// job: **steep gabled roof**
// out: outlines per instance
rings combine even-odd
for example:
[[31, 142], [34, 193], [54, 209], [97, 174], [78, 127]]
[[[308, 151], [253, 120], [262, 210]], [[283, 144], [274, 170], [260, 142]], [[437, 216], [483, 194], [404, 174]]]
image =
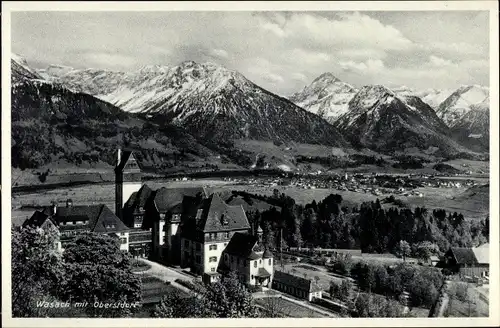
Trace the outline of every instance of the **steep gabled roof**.
[[121, 152], [120, 158], [120, 162], [117, 161], [115, 164], [115, 171], [120, 172], [118, 171], [140, 172], [141, 168], [140, 163], [137, 159], [136, 157], [131, 150], [116, 150]]
[[305, 291], [310, 292], [314, 292], [321, 291], [321, 288], [311, 280], [297, 276], [281, 271], [275, 271], [274, 274], [273, 281], [279, 282], [285, 285], [292, 286]]
[[458, 265], [459, 264], [465, 264], [469, 265], [478, 264], [478, 262], [476, 258], [474, 253], [471, 248], [451, 248], [451, 251]]
[[132, 193], [132, 194], [126, 203], [124, 207], [130, 209], [136, 210], [141, 207], [145, 208], [147, 202], [153, 193], [153, 191], [150, 187], [145, 184], [144, 185], [143, 184], [139, 190], [139, 191]]
[[472, 248], [472, 250], [475, 256], [478, 263], [481, 264], [489, 264], [490, 260], [489, 259], [489, 244], [485, 244], [476, 248]]
[[206, 193], [205, 189], [200, 187], [186, 188], [168, 188], [162, 187], [156, 191], [153, 201], [154, 201], [154, 204], [160, 213], [166, 213], [177, 205], [182, 204], [184, 197], [187, 196], [196, 197], [199, 193], [202, 197], [206, 197]]
[[45, 213], [44, 213], [41, 211], [35, 211], [33, 215], [29, 218], [25, 220], [22, 226], [24, 227], [29, 226], [41, 227], [44, 222], [51, 217]]
[[232, 206], [228, 205], [216, 194], [212, 194], [202, 205], [200, 209], [203, 211], [200, 219], [200, 228], [205, 232], [227, 231], [232, 230], [250, 229], [250, 226], [244, 210], [242, 206]]
[[[62, 207], [57, 207], [56, 213], [52, 215], [48, 214], [53, 210], [49, 207], [46, 207], [42, 212], [36, 211], [31, 218], [26, 221], [24, 225], [30, 225], [41, 226], [45, 221], [45, 220], [50, 218], [55, 225], [61, 230], [67, 230], [82, 229], [97, 233], [124, 232], [130, 230], [107, 206], [102, 204], [100, 205], [85, 205]], [[75, 221], [84, 222], [84, 224], [74, 225], [63, 225], [66, 223]]]
[[228, 244], [224, 250], [225, 253], [243, 258], [255, 257], [256, 256], [251, 256], [254, 248], [258, 240], [255, 236], [248, 234], [236, 232], [232, 237]]
[[130, 229], [105, 205], [101, 205], [101, 210], [94, 223], [90, 225], [90, 230], [93, 232], [108, 233], [115, 232], [113, 233], [129, 231]]

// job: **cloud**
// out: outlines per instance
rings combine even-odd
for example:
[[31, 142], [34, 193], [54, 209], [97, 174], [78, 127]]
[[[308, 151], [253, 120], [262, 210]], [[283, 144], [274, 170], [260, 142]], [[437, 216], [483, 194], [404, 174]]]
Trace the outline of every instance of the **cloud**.
[[209, 53], [213, 56], [221, 58], [228, 58], [229, 56], [228, 52], [222, 49], [211, 49], [213, 50]]
[[436, 56], [432, 55], [430, 56], [429, 57], [429, 62], [430, 66], [439, 67], [455, 67], [458, 65], [449, 60]]
[[283, 77], [279, 75], [271, 73], [268, 73], [264, 75], [264, 79], [265, 79], [271, 82], [276, 83], [283, 83], [285, 81]]
[[412, 42], [403, 36], [402, 33], [392, 26], [384, 25], [379, 21], [361, 13], [347, 13], [339, 15], [340, 19], [335, 19], [303, 13], [293, 13], [282, 25], [276, 22], [269, 20], [263, 22], [261, 26], [264, 30], [273, 32], [276, 35], [301, 44], [308, 44], [313, 47], [327, 48], [332, 47], [352, 47], [357, 46], [368, 49], [373, 48], [387, 50], [401, 50], [406, 49], [412, 46]]
[[125, 67], [134, 65], [136, 63], [136, 59], [133, 57], [118, 54], [106, 53], [90, 53], [85, 56], [87, 60], [91, 63], [93, 63], [99, 67]]
[[297, 73], [292, 73], [291, 78], [292, 76], [292, 79], [303, 82], [307, 82], [308, 81], [306, 75], [305, 75], [302, 73], [301, 73], [295, 72]]
[[324, 72], [331, 72], [343, 81], [358, 86], [373, 83], [380, 84], [393, 83], [413, 87], [453, 88], [455, 84], [489, 83], [489, 51], [482, 35], [489, 35], [488, 22], [479, 25], [488, 15], [470, 21], [471, 13], [456, 12], [451, 25], [444, 19], [442, 24], [436, 19], [444, 15], [437, 12], [302, 12], [200, 12], [172, 12], [70, 12], [28, 12], [12, 14], [12, 47], [38, 68], [43, 68], [50, 64], [59, 64], [80, 68], [135, 69], [140, 66], [151, 64], [176, 65], [185, 60], [193, 60], [199, 62], [211, 61], [240, 72], [259, 86], [279, 94], [292, 94]]
[[353, 71], [359, 73], [370, 74], [379, 72], [383, 70], [385, 66], [383, 61], [378, 59], [374, 60], [370, 59], [365, 62], [356, 62], [352, 61], [342, 62], [339, 63], [342, 69], [346, 71]]

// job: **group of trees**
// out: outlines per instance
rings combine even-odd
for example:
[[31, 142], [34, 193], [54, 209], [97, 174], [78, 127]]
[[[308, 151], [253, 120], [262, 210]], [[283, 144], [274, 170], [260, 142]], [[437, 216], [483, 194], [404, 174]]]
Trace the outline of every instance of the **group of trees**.
[[[130, 254], [120, 251], [120, 240], [104, 235], [90, 234], [83, 234], [67, 245], [63, 254], [57, 249], [58, 231], [54, 228], [43, 229], [34, 227], [12, 228], [12, 309], [14, 317], [66, 317], [70, 316], [81, 317], [121, 317], [131, 314], [134, 308], [130, 306], [140, 301], [141, 295], [140, 291], [141, 287], [140, 279], [131, 272]], [[108, 304], [119, 304], [115, 307], [93, 306], [97, 303]], [[77, 302], [87, 305], [79, 307], [71, 306]], [[69, 306], [60, 306], [68, 301]], [[129, 307], [120, 306], [127, 303]]]
[[295, 203], [294, 199], [283, 194], [276, 193], [271, 197], [259, 196], [270, 204], [281, 207], [281, 212], [273, 208], [263, 212], [253, 212], [247, 213], [250, 221], [262, 225], [264, 232], [264, 239], [270, 248], [279, 248], [281, 238], [283, 247], [318, 247], [325, 248], [358, 249], [368, 253], [401, 253], [401, 240], [407, 242], [411, 251], [411, 255], [426, 259], [432, 255], [444, 252], [450, 247], [473, 247], [487, 242], [489, 237], [489, 219], [476, 221], [465, 220], [462, 214], [448, 213], [444, 210], [436, 210], [430, 211], [425, 208], [416, 207], [415, 209], [392, 207], [384, 210], [379, 200], [363, 203], [358, 207], [349, 208], [342, 205], [342, 196], [331, 194], [319, 202], [314, 201], [304, 206]]
[[240, 283], [236, 274], [231, 272], [219, 281], [210, 284], [194, 283], [194, 289], [191, 294], [187, 296], [183, 296], [178, 293], [171, 293], [164, 296], [153, 312], [153, 317], [168, 318], [244, 318], [259, 317], [259, 311], [255, 304], [251, 293], [244, 285]]
[[[345, 268], [346, 274], [356, 279], [358, 287], [363, 292], [380, 294], [396, 300], [398, 300], [404, 291], [408, 292], [410, 296], [410, 305], [414, 306], [430, 308], [436, 301], [444, 281], [442, 273], [437, 268], [410, 265], [403, 263], [393, 266], [387, 266], [382, 264], [358, 262], [354, 264], [347, 258], [342, 258], [336, 262], [343, 262], [341, 267]], [[349, 300], [349, 291], [351, 287], [350, 283], [346, 280], [340, 285], [331, 282], [330, 293], [333, 297], [345, 302]]]

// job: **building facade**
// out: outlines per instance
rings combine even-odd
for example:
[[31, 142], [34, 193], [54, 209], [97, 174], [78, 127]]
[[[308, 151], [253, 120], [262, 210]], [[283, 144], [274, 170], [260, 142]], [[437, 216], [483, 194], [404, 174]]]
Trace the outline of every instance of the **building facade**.
[[245, 213], [241, 206], [228, 206], [217, 193], [210, 196], [202, 199], [190, 197], [185, 197], [184, 202], [184, 210], [181, 217], [180, 233], [181, 241], [181, 266], [186, 267], [190, 267], [192, 271], [201, 275], [206, 274], [218, 277], [218, 269], [222, 253], [235, 233], [248, 233], [250, 229], [249, 223]]
[[235, 233], [222, 253], [222, 260], [218, 268], [218, 272], [222, 274], [231, 271], [236, 272], [241, 282], [247, 285], [258, 286], [271, 287], [271, 284], [274, 271], [273, 254], [264, 247], [262, 240], [262, 230], [260, 226], [256, 236], [246, 233]]
[[309, 279], [304, 278], [282, 271], [275, 271], [272, 283], [272, 288], [299, 298], [305, 299], [311, 302], [315, 298], [322, 298], [322, 290], [316, 283]]
[[444, 266], [452, 272], [463, 276], [476, 277], [480, 277], [489, 276], [489, 244], [485, 244], [476, 248], [451, 248], [444, 254]]
[[59, 232], [59, 248], [63, 251], [66, 244], [70, 242], [80, 234], [86, 232], [106, 234], [120, 239], [120, 249], [124, 251], [129, 251], [129, 239], [130, 229], [105, 205], [74, 205], [69, 199], [64, 207], [56, 204], [46, 207], [41, 211], [37, 211], [28, 219], [24, 222], [23, 226], [34, 226], [44, 228], [51, 228], [55, 227]]

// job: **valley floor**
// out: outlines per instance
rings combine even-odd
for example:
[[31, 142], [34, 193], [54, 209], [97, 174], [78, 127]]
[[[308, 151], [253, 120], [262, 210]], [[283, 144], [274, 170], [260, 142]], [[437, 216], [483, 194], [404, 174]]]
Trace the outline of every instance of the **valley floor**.
[[[296, 186], [269, 186], [258, 183], [237, 183], [220, 179], [199, 179], [186, 181], [160, 180], [147, 181], [146, 184], [153, 189], [164, 187], [170, 188], [204, 186], [215, 192], [221, 192], [235, 190], [264, 195], [272, 195], [274, 189], [291, 197], [299, 204], [307, 204], [314, 200], [319, 201], [331, 194], [340, 194], [347, 205], [358, 205], [362, 202], [380, 200], [391, 195], [387, 194], [374, 195], [370, 193], [349, 191], [333, 189], [306, 189]], [[12, 193], [12, 225], [20, 225], [27, 217], [31, 216], [37, 207], [49, 205], [52, 201], [63, 203], [70, 197], [75, 204], [105, 204], [114, 211], [114, 183], [100, 183], [71, 187], [61, 187], [56, 189], [17, 193]], [[467, 194], [467, 188], [438, 188], [424, 187], [417, 190], [422, 193], [423, 197], [395, 195], [410, 206], [424, 206], [430, 209], [435, 208], [442, 208], [448, 211], [461, 213], [468, 219], [484, 219], [489, 212], [489, 195], [483, 194]], [[395, 206], [389, 203], [382, 206]]]

